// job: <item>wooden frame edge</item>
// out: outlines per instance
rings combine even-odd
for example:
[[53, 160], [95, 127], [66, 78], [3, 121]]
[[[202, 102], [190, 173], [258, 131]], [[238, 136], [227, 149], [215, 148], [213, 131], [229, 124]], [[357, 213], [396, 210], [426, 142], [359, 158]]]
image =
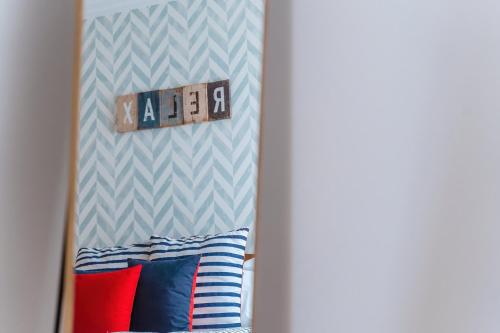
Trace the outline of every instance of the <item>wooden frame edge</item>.
[[[263, 22], [264, 26], [262, 55], [261, 58], [261, 94], [260, 99], [259, 132], [259, 150], [257, 168], [257, 179], [256, 216], [254, 230], [255, 228], [255, 242], [253, 258], [254, 258], [259, 254], [258, 250], [259, 226], [261, 222], [260, 205], [262, 186], [261, 184], [262, 180], [262, 173], [261, 169], [263, 165], [264, 124], [264, 99], [266, 75], [266, 56], [268, 44], [269, 28], [268, 20], [269, 16], [269, 0], [264, 0], [264, 17]], [[256, 273], [254, 273], [253, 289], [252, 320], [252, 328], [254, 328], [256, 320], [254, 314], [256, 313], [255, 309], [256, 301], [255, 303], [256, 289]], [[256, 260], [254, 271], [256, 272], [259, 265]]]
[[68, 183], [65, 244], [64, 263], [63, 293], [61, 307], [61, 319], [58, 324], [59, 332], [70, 333], [73, 331], [74, 280], [73, 270], [74, 252], [74, 243], [76, 216], [76, 203], [78, 152], [79, 119], [80, 71], [82, 30], [83, 28], [83, 0], [76, 0], [75, 17], [74, 43], [73, 47], [72, 90], [72, 111], [71, 122], [69, 167], [70, 166]]

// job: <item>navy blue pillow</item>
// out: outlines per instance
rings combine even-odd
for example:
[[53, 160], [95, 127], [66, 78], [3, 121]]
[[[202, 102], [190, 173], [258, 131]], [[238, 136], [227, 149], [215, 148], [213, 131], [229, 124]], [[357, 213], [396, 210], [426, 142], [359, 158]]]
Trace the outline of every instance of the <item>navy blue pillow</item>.
[[153, 262], [142, 260], [128, 259], [128, 266], [131, 267], [138, 265], [142, 265], [142, 269], [137, 287], [131, 321], [130, 330], [135, 331], [160, 332], [189, 331], [190, 325], [190, 311], [193, 281], [200, 259], [200, 255], [194, 255], [179, 259]]

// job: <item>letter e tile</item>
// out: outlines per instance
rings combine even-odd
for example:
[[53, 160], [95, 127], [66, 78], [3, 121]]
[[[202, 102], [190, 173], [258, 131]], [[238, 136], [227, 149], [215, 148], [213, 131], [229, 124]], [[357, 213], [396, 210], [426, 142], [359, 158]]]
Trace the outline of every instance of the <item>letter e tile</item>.
[[207, 94], [207, 84], [205, 83], [203, 84], [196, 84], [183, 87], [184, 120], [184, 123], [198, 123], [208, 121]]

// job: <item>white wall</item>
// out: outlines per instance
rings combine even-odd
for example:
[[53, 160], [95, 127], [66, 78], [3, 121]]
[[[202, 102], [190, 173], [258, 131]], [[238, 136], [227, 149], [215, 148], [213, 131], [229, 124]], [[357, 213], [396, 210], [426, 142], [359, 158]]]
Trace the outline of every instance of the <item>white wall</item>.
[[36, 0], [1, 0], [0, 5], [0, 140], [0, 322], [2, 332], [53, 332], [62, 241], [67, 175], [66, 171], [70, 117], [71, 71], [72, 57], [73, 1], [63, 0], [40, 1]]
[[[293, 0], [290, 8], [282, 1], [271, 1], [265, 125], [263, 212], [258, 247], [260, 262], [257, 268], [257, 332], [288, 332], [286, 319], [291, 318], [291, 332], [393, 333], [496, 332], [500, 330], [500, 44], [500, 2], [491, 0], [466, 1], [462, 0], [333, 0], [315, 1]], [[269, 240], [277, 243], [273, 252]]]

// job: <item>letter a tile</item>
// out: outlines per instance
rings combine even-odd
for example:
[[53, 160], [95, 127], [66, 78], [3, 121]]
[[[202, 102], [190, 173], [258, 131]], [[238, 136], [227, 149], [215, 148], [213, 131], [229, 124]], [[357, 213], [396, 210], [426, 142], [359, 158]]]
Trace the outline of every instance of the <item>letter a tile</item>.
[[151, 92], [138, 93], [138, 116], [139, 114], [138, 123], [138, 129], [156, 128], [160, 126], [159, 101], [159, 91], [149, 91]]

